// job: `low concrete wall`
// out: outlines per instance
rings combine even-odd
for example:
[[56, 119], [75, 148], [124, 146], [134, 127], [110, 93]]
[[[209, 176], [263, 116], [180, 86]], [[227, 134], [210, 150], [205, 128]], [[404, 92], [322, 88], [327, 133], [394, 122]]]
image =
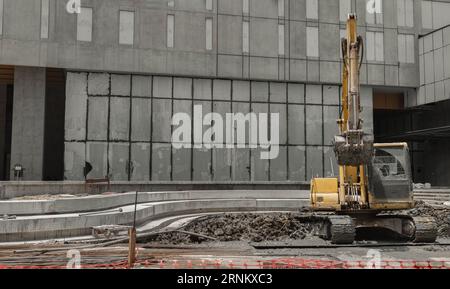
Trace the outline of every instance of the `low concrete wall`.
[[106, 185], [101, 184], [95, 185], [90, 185], [86, 187], [84, 182], [69, 181], [59, 182], [44, 182], [40, 181], [18, 182], [0, 182], [0, 199], [9, 199], [18, 197], [48, 194], [52, 195], [61, 194], [99, 194], [107, 191], [116, 192], [143, 191], [141, 192], [170, 191], [219, 190], [309, 190], [309, 182], [112, 182], [109, 191]]
[[[105, 212], [101, 214], [83, 215], [75, 214], [22, 217], [15, 220], [0, 220], [0, 242], [7, 242], [37, 240], [72, 237], [90, 234], [91, 227], [95, 226], [116, 224], [123, 225], [128, 225], [133, 222], [134, 212], [134, 205], [124, 207], [122, 212], [117, 211], [113, 212]], [[204, 212], [241, 211], [290, 210], [295, 211], [302, 207], [309, 205], [309, 200], [293, 199], [206, 199], [202, 200], [186, 200], [170, 201], [142, 204], [138, 205], [137, 212], [137, 222], [141, 224], [152, 219], [160, 218], [165, 216], [189, 213]]]
[[[0, 201], [0, 215], [32, 215], [63, 214], [65, 213], [99, 211], [134, 204], [135, 200], [135, 192], [126, 193], [111, 195], [99, 195], [75, 198], [51, 200], [24, 200]], [[269, 199], [305, 199], [309, 198], [309, 191], [277, 190], [278, 191], [267, 190], [254, 190], [222, 191], [216, 190], [214, 191], [195, 191], [173, 192], [140, 192], [138, 195], [138, 203], [144, 203], [166, 201], [208, 199], [256, 199], [260, 198]]]

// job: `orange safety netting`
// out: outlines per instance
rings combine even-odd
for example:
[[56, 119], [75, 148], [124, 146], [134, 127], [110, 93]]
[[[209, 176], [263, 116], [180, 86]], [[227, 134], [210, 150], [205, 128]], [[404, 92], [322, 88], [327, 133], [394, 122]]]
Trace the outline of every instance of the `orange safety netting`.
[[[282, 259], [241, 261], [205, 260], [187, 260], [183, 261], [171, 260], [138, 260], [135, 264], [136, 268], [185, 269], [368, 269], [372, 268], [383, 269], [450, 269], [450, 260], [434, 260], [430, 261], [402, 260], [383, 260], [377, 263], [365, 261], [345, 261], [321, 260], [293, 258]], [[127, 261], [104, 264], [81, 264], [81, 269], [125, 269], [129, 267]], [[31, 266], [23, 265], [18, 266], [10, 265], [0, 265], [0, 269], [65, 269], [67, 266], [59, 265], [45, 266], [29, 265]]]

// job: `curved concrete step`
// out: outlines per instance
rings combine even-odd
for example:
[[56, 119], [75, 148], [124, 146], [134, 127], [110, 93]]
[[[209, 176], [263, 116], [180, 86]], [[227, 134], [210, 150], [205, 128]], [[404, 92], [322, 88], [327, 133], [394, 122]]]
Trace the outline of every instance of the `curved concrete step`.
[[[134, 205], [127, 205], [119, 208], [123, 210], [107, 211], [93, 212], [86, 214], [69, 214], [47, 215], [25, 216], [12, 220], [0, 220], [0, 242], [8, 242], [38, 240], [73, 237], [78, 236], [89, 235], [93, 226], [108, 225], [127, 225], [132, 224], [134, 216]], [[250, 211], [295, 211], [310, 204], [308, 199], [235, 199], [218, 199], [202, 199], [192, 200], [186, 199], [144, 203], [138, 205], [137, 210], [137, 223], [142, 224], [148, 221], [172, 215], [202, 212]]]
[[[65, 198], [53, 200], [28, 200], [6, 201], [0, 201], [0, 215], [34, 215], [57, 214], [86, 212], [104, 210], [132, 204], [135, 202], [135, 192], [109, 195], [96, 195], [83, 197], [69, 198]], [[278, 191], [268, 190], [242, 190], [232, 191], [212, 190], [210, 191], [192, 191], [170, 192], [138, 192], [138, 203], [144, 203], [164, 201], [207, 199], [266, 199], [270, 198], [283, 199], [298, 199], [309, 198], [309, 191], [280, 190]]]

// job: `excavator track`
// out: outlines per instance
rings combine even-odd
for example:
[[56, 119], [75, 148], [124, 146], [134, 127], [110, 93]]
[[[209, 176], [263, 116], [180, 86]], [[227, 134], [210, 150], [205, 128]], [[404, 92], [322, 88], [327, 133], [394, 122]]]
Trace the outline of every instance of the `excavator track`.
[[414, 223], [415, 227], [415, 233], [413, 241], [415, 243], [433, 243], [436, 241], [437, 235], [437, 228], [435, 218], [431, 217], [410, 217]]
[[328, 221], [330, 225], [329, 230], [330, 235], [329, 236], [330, 240], [332, 244], [351, 244], [354, 242], [356, 233], [355, 227], [352, 218], [349, 216], [342, 216], [337, 215], [333, 216], [329, 216]]
[[337, 215], [326, 213], [314, 213], [312, 214], [302, 214], [301, 219], [305, 222], [309, 222], [313, 223], [317, 225], [317, 230], [316, 235], [326, 240], [330, 240], [332, 244], [351, 244], [355, 241], [356, 231], [355, 226], [353, 220], [350, 216], [344, 215]]

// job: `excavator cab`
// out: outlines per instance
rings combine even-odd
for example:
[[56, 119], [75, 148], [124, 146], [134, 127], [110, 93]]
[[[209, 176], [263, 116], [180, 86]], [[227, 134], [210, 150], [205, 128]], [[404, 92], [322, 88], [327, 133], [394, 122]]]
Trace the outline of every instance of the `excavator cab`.
[[408, 145], [404, 143], [375, 144], [372, 161], [368, 167], [369, 183], [369, 203], [371, 208], [378, 209], [388, 209], [411, 208], [414, 206], [411, 170]]

